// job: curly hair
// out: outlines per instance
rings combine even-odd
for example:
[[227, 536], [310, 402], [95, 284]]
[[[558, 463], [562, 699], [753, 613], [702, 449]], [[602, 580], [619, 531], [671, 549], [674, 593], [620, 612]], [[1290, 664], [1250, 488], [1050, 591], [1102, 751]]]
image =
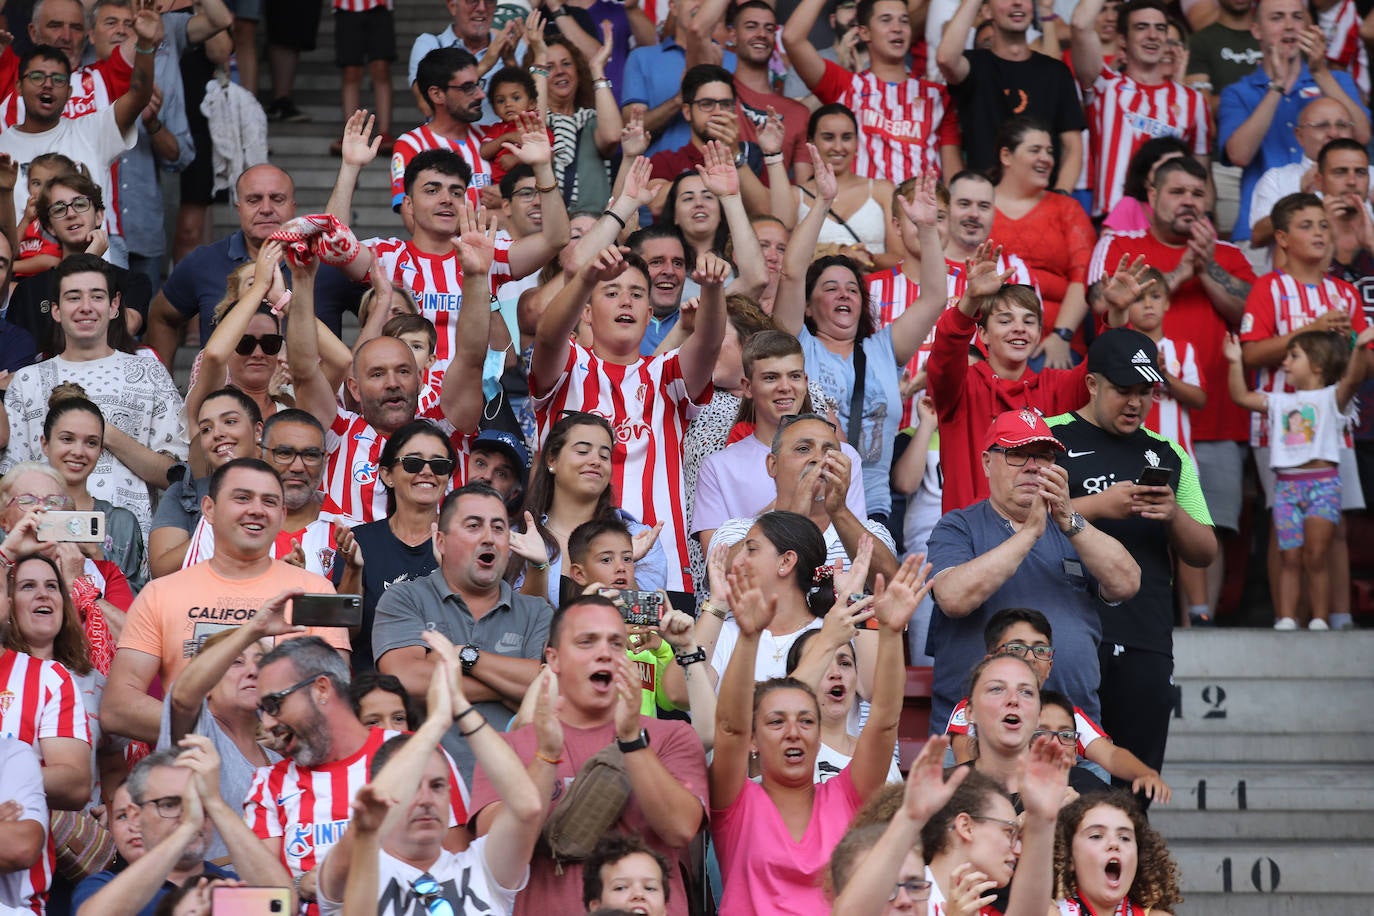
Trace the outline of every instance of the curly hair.
[[1174, 910], [1183, 899], [1180, 887], [1180, 871], [1162, 836], [1148, 824], [1134, 797], [1124, 790], [1115, 790], [1109, 793], [1098, 793], [1079, 797], [1061, 809], [1056, 826], [1054, 858], [1055, 878], [1055, 894], [1057, 899], [1077, 893], [1077, 882], [1073, 859], [1073, 839], [1084, 818], [1091, 809], [1101, 805], [1117, 808], [1127, 815], [1135, 832], [1138, 855], [1137, 871], [1127, 895], [1133, 902], [1148, 909]]

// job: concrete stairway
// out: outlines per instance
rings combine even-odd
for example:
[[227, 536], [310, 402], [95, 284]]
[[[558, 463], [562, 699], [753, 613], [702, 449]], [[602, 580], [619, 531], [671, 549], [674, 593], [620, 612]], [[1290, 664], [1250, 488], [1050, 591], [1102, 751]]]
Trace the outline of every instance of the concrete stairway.
[[1374, 631], [1315, 634], [1227, 629], [1176, 633], [1176, 680], [1182, 696], [1171, 731], [1165, 774], [1175, 792], [1172, 805], [1152, 808], [1152, 822], [1166, 837], [1182, 869], [1186, 900], [1178, 913], [1212, 916], [1351, 916], [1374, 913], [1374, 661]]

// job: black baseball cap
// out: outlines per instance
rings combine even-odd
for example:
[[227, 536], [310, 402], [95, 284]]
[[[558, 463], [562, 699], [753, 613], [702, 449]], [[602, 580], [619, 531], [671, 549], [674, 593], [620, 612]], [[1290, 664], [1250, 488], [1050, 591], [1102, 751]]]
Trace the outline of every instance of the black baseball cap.
[[1158, 367], [1158, 352], [1155, 343], [1146, 335], [1136, 330], [1124, 328], [1113, 328], [1098, 335], [1088, 350], [1088, 372], [1103, 376], [1114, 385], [1125, 388], [1145, 383], [1163, 384], [1165, 380]]

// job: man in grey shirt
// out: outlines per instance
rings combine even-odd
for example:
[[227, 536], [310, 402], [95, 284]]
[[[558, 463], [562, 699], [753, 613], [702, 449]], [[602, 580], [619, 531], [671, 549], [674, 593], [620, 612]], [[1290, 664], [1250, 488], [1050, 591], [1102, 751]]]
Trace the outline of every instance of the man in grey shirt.
[[[412, 696], [423, 700], [430, 682], [433, 663], [421, 633], [436, 629], [460, 648], [464, 693], [495, 728], [504, 729], [538, 672], [554, 609], [543, 599], [515, 593], [503, 579], [511, 549], [506, 509], [500, 494], [487, 484], [473, 483], [452, 492], [443, 503], [435, 543], [441, 565], [423, 579], [396, 583], [378, 602], [372, 634], [373, 650], [380, 672], [397, 676]], [[455, 724], [442, 741], [467, 781], [471, 781], [475, 759]]]

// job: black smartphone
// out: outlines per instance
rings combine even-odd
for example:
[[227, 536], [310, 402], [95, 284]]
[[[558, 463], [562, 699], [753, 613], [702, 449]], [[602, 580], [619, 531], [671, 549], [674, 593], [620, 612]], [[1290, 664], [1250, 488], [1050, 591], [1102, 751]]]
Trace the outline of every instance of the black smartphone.
[[316, 627], [361, 627], [362, 620], [361, 596], [356, 594], [338, 594], [316, 593], [297, 596], [292, 601], [291, 622], [296, 625]]
[[658, 626], [662, 613], [664, 600], [662, 594], [656, 591], [621, 589], [617, 601], [627, 625], [653, 627]]
[[1167, 486], [1172, 483], [1173, 473], [1171, 469], [1165, 467], [1147, 466], [1139, 474], [1136, 483], [1142, 486]]

